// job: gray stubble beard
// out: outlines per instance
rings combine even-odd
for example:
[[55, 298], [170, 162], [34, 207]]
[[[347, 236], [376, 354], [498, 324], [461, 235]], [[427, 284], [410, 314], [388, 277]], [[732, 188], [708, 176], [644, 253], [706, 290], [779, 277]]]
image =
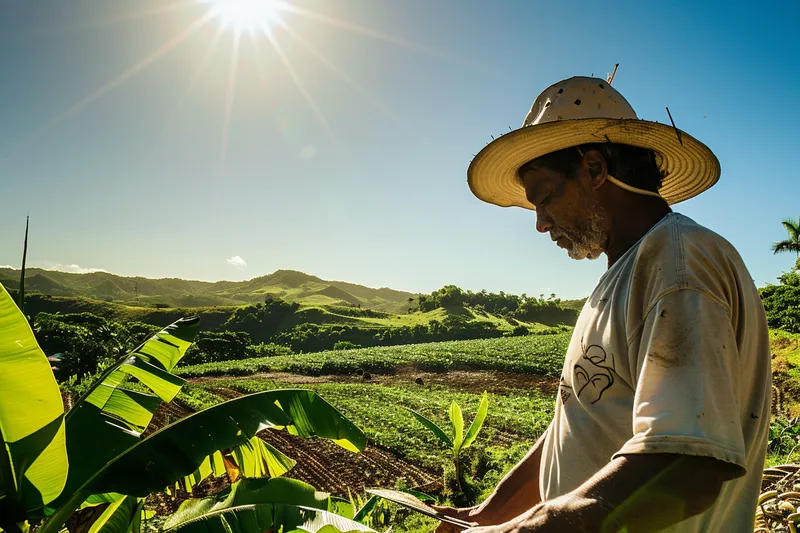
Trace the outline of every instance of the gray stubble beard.
[[602, 223], [605, 218], [604, 210], [595, 197], [588, 201], [584, 195], [581, 210], [589, 214], [576, 229], [567, 230], [558, 227], [559, 234], [568, 238], [572, 245], [567, 251], [569, 257], [578, 260], [587, 259], [594, 260], [604, 253], [607, 237], [603, 229]]

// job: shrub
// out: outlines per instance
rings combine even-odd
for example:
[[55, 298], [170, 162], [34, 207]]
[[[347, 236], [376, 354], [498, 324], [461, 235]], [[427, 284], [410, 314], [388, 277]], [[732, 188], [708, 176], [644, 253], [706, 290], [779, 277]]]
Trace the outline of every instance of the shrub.
[[247, 359], [254, 356], [253, 350], [250, 346], [251, 342], [250, 336], [244, 332], [235, 332], [226, 331], [222, 332], [201, 332], [197, 334], [194, 344], [188, 349], [182, 361], [186, 365], [223, 361]]
[[800, 333], [800, 272], [788, 272], [779, 277], [780, 285], [769, 284], [760, 291], [767, 318], [768, 324], [771, 328], [778, 328], [793, 333]]
[[294, 353], [290, 347], [272, 343], [259, 343], [261, 344], [254, 345], [250, 347], [254, 357], [270, 357], [286, 355], [291, 355]]
[[339, 350], [358, 349], [363, 347], [350, 341], [342, 340], [344, 341], [337, 341], [334, 345], [332, 350]]

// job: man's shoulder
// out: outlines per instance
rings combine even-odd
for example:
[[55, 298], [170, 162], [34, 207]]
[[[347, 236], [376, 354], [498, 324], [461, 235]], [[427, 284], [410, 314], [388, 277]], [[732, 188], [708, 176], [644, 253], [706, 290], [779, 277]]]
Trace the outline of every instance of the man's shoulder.
[[652, 256], [683, 261], [696, 255], [700, 255], [707, 259], [713, 257], [718, 260], [740, 260], [739, 254], [730, 242], [713, 230], [680, 213], [671, 213], [651, 230], [642, 240], [637, 255], [639, 259], [648, 256]]
[[721, 294], [729, 291], [725, 289], [738, 279], [749, 276], [740, 255], [731, 243], [714, 231], [679, 213], [671, 213], [648, 233], [642, 241], [636, 254], [634, 270], [639, 281], [652, 286], [649, 291], [651, 295], [680, 288], [693, 288], [705, 293]]

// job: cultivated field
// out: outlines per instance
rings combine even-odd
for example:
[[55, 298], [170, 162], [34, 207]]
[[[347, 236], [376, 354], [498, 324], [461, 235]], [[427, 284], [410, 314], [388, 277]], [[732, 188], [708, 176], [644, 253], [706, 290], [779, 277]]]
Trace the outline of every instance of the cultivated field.
[[[283, 432], [266, 430], [261, 435], [266, 441], [299, 461], [288, 475], [340, 496], [362, 492], [365, 487], [395, 487], [413, 489], [435, 495], [442, 501], [447, 499], [445, 468], [449, 460], [447, 452], [403, 407], [413, 408], [446, 428], [448, 407], [454, 399], [463, 408], [465, 421], [472, 420], [483, 390], [488, 392], [489, 414], [475, 444], [467, 451], [465, 465], [476, 499], [481, 499], [545, 430], [552, 415], [558, 379], [570, 334], [562, 333], [498, 339], [447, 342], [271, 357], [189, 366], [176, 371], [189, 381], [175, 402], [156, 418], [163, 424], [183, 415], [178, 410], [198, 410], [246, 393], [283, 388], [308, 388], [314, 390], [359, 426], [368, 437], [368, 448], [361, 454], [353, 454], [323, 439], [297, 439]], [[394, 531], [430, 529], [434, 523], [392, 507]]]

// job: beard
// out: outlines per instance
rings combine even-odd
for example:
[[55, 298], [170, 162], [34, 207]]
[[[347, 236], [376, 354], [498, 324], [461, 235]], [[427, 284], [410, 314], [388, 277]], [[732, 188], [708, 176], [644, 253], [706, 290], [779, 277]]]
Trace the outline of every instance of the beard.
[[604, 211], [595, 198], [582, 197], [580, 212], [585, 216], [571, 227], [563, 226], [554, 226], [549, 233], [554, 241], [565, 237], [569, 242], [567, 249], [568, 257], [578, 260], [585, 259], [596, 259], [603, 253], [607, 239], [601, 225], [604, 219]]

